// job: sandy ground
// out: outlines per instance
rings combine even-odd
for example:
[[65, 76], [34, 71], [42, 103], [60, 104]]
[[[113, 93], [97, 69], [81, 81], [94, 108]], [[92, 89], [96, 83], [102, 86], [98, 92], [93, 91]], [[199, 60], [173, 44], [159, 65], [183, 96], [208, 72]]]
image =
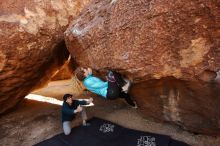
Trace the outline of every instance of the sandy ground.
[[[25, 99], [14, 111], [0, 117], [0, 146], [29, 146], [35, 144], [51, 137], [62, 132], [60, 113], [61, 106], [53, 104], [42, 102]], [[155, 133], [168, 135], [177, 140], [183, 141], [191, 145], [198, 146], [220, 146], [220, 137], [213, 137], [202, 135], [196, 135], [183, 130], [176, 126], [165, 123], [156, 123], [142, 117], [138, 110], [130, 108], [124, 101], [120, 99], [113, 101], [107, 101], [93, 95], [94, 99], [95, 106], [87, 108], [87, 113], [89, 118], [96, 116], [104, 119], [109, 120], [129, 128]], [[60, 81], [52, 82], [47, 87], [37, 91], [32, 94], [34, 94], [57, 98], [61, 100], [64, 93], [71, 93], [71, 82], [68, 80], [64, 81]], [[75, 126], [81, 124], [81, 119], [79, 115], [72, 124]], [[84, 97], [92, 96], [87, 92], [85, 92]]]

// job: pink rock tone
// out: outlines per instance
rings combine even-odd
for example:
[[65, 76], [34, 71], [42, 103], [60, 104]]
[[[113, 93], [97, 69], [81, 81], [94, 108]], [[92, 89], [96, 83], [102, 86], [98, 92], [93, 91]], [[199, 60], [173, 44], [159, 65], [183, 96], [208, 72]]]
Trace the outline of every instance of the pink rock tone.
[[27, 95], [31, 91], [36, 88], [45, 85], [46, 83], [65, 61], [69, 55], [64, 42], [63, 33], [66, 29], [69, 23], [81, 10], [90, 0], [58, 0], [54, 1], [48, 0], [40, 0], [30, 1], [22, 0], [18, 1], [10, 0], [0, 2], [0, 91], [0, 113], [2, 113], [13, 107]]
[[[148, 118], [151, 117], [160, 121], [167, 121], [178, 125], [192, 132], [213, 135], [220, 135], [219, 94], [220, 89], [219, 82], [220, 58], [220, 11], [219, 0], [214, 0], [210, 1], [204, 0], [119, 0], [94, 0], [88, 7], [84, 9], [77, 19], [72, 22], [65, 33], [65, 39], [68, 49], [79, 66], [89, 66], [98, 70], [105, 68], [113, 69], [125, 75], [138, 84], [134, 86], [132, 93], [138, 104], [143, 115]], [[166, 79], [167, 77], [172, 79]]]
[[[85, 66], [89, 66], [95, 69], [101, 69], [106, 67], [111, 69], [115, 69], [122, 73], [126, 74], [136, 82], [144, 81], [150, 79], [159, 79], [163, 77], [172, 76], [179, 79], [190, 80], [195, 80], [200, 79], [200, 75], [204, 74], [205, 71], [216, 73], [220, 68], [220, 20], [219, 16], [220, 10], [218, 0], [209, 1], [205, 0], [142, 0], [94, 0], [90, 6], [84, 9], [81, 15], [70, 25], [65, 33], [65, 37], [68, 49], [79, 65]], [[210, 79], [216, 78], [211, 74]]]

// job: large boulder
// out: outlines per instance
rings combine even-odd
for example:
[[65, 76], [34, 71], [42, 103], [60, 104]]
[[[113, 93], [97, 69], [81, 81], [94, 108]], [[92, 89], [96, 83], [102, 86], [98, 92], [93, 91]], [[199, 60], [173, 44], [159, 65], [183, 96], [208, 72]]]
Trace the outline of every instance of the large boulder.
[[206, 78], [211, 79], [215, 78], [216, 71], [220, 69], [220, 32], [219, 28], [220, 22], [219, 18], [220, 8], [218, 0], [206, 1], [208, 0], [130, 0], [95, 0], [88, 8], [84, 9], [81, 15], [70, 25], [65, 33], [65, 37], [68, 49], [79, 64], [85, 66], [90, 66], [95, 69], [110, 68], [115, 69], [130, 76], [135, 81], [145, 80], [155, 78], [157, 79], [168, 76], [173, 76], [179, 79], [193, 80], [199, 78], [207, 71], [214, 72], [214, 77], [212, 73]]
[[0, 92], [0, 113], [2, 113], [10, 108], [15, 106], [24, 96], [34, 89], [45, 84], [50, 79], [53, 74], [65, 61], [69, 55], [64, 42], [63, 33], [66, 29], [70, 21], [78, 15], [81, 10], [90, 0], [32, 0], [34, 1], [21, 0], [17, 1], [13, 0], [7, 0], [0, 3]]
[[[219, 75], [216, 74], [220, 68], [220, 16], [219, 18], [220, 11], [219, 0], [151, 0], [94, 0], [93, 3], [83, 10], [80, 16], [72, 22], [65, 33], [65, 39], [68, 49], [78, 65], [91, 67], [98, 70], [105, 68], [115, 69], [128, 77], [137, 83], [144, 81], [146, 83], [135, 85], [133, 94], [145, 116], [152, 117], [161, 121], [169, 121], [196, 133], [202, 133], [214, 135], [220, 135], [219, 124], [220, 118], [219, 111], [220, 104], [219, 99], [220, 94], [216, 92], [220, 90], [219, 83]], [[167, 77], [174, 77], [173, 81], [165, 79]]]

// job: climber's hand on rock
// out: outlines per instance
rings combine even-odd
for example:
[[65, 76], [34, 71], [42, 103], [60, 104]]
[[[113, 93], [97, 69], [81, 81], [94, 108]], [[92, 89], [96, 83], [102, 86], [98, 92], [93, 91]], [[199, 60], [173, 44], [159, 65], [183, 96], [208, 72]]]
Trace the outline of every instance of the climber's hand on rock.
[[92, 69], [90, 68], [87, 69], [88, 73], [88, 74], [92, 74]]

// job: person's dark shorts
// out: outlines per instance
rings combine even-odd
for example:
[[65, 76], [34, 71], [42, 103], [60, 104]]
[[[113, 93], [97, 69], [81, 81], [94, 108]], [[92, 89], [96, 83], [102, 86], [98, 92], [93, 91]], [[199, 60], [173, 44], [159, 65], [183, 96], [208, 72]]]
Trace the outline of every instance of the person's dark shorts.
[[126, 82], [124, 80], [121, 75], [121, 74], [118, 73], [114, 71], [109, 71], [107, 76], [108, 84], [107, 95], [107, 99], [111, 99], [111, 100], [115, 99], [119, 97], [120, 93], [122, 90], [122, 86], [125, 85]]
[[107, 100], [108, 99], [112, 100], [118, 98], [121, 91], [121, 90], [117, 84], [116, 82], [108, 82], [107, 96]]

